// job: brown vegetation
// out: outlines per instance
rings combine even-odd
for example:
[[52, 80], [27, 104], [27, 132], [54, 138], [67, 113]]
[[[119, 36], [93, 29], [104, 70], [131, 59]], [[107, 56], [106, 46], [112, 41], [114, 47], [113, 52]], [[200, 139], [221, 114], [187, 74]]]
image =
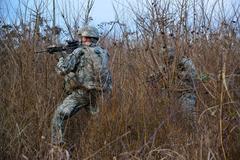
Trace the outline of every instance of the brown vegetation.
[[[191, 2], [185, 0], [172, 3], [153, 1], [144, 5], [144, 12], [140, 13], [137, 9], [130, 6], [135, 16], [134, 20], [136, 28], [132, 33], [129, 28], [118, 20], [102, 26], [111, 25], [118, 26], [118, 35], [110, 34], [103, 38], [100, 42], [109, 49], [111, 60], [110, 65], [113, 76], [113, 92], [111, 98], [99, 102], [101, 113], [93, 118], [83, 110], [66, 122], [66, 132], [67, 148], [74, 148], [70, 151], [60, 148], [54, 154], [51, 150], [50, 137], [50, 122], [55, 108], [64, 99], [63, 84], [63, 79], [55, 73], [54, 68], [57, 61], [55, 55], [37, 54], [33, 51], [51, 44], [51, 31], [38, 29], [42, 27], [37, 18], [34, 22], [15, 24], [8, 25], [1, 21], [0, 36], [0, 92], [0, 159], [68, 159], [70, 154], [73, 159], [144, 159], [148, 160], [157, 159], [199, 160], [239, 159], [240, 155], [240, 117], [239, 86], [240, 81], [235, 75], [239, 74], [240, 62], [239, 18], [240, 14], [238, 7], [234, 8], [231, 16], [214, 17], [215, 11], [208, 13], [203, 3], [196, 5], [195, 1]], [[198, 72], [198, 79], [196, 83], [196, 89], [198, 100], [196, 109], [198, 122], [195, 127], [190, 126], [187, 121], [181, 117], [181, 108], [178, 107], [176, 94], [177, 86], [174, 67], [166, 75], [164, 80], [158, 79], [150, 83], [146, 81], [150, 74], [159, 72], [159, 68], [164, 58], [164, 49], [167, 45], [176, 48], [177, 56], [185, 55], [191, 57], [195, 64]], [[172, 11], [173, 4], [177, 4], [177, 8]], [[37, 10], [35, 17], [39, 17]]]

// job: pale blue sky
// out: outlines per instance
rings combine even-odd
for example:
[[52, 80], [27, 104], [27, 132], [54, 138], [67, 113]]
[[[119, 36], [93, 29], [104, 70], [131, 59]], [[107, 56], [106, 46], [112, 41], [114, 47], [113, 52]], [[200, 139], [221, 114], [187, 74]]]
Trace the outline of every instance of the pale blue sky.
[[112, 0], [95, 0], [95, 4], [92, 11], [92, 16], [93, 16], [95, 21], [97, 22], [95, 23], [99, 23], [103, 21], [110, 21], [115, 19], [115, 15], [112, 4], [113, 4]]
[[[93, 8], [91, 12], [91, 16], [93, 17], [95, 25], [96, 24], [103, 22], [110, 21], [114, 20], [115, 15], [114, 10], [112, 6], [113, 2], [113, 0], [95, 0], [95, 2]], [[28, 6], [30, 6], [30, 8], [33, 8], [34, 0], [0, 0], [0, 12], [4, 19], [13, 22], [17, 18], [15, 14], [18, 8], [19, 1], [24, 4], [27, 4], [28, 1]], [[86, 3], [86, 0], [56, 0], [56, 13], [57, 21], [61, 21], [61, 16], [60, 11], [62, 11], [65, 13], [63, 14], [73, 12], [74, 16], [78, 12], [82, 12], [77, 10], [79, 9], [80, 10], [83, 3]], [[45, 10], [45, 12], [52, 12], [52, 0], [44, 0], [44, 1], [48, 7], [48, 11]], [[36, 0], [35, 1], [38, 5], [41, 0]], [[68, 9], [64, 8], [67, 6]]]
[[[116, 8], [121, 21], [125, 23], [131, 18], [131, 11], [129, 6], [127, 2], [131, 2], [132, 4], [137, 1], [140, 4], [147, 0], [95, 0], [93, 8], [90, 15], [94, 18], [92, 24], [96, 25], [102, 22], [107, 22], [115, 20], [115, 13], [113, 7], [113, 3]], [[18, 6], [19, 2], [26, 5], [28, 1], [28, 6], [34, 9], [34, 1], [38, 4], [42, 1], [46, 4], [41, 8], [44, 10], [44, 17], [47, 17], [48, 23], [52, 25], [52, 0], [0, 0], [0, 18], [7, 23], [13, 23], [19, 20], [19, 14], [17, 11], [19, 10]], [[68, 21], [72, 26], [73, 17], [77, 17], [77, 15], [83, 13], [83, 8], [80, 7], [85, 3], [86, 4], [87, 0], [56, 0], [56, 15], [57, 19], [56, 21], [56, 25], [64, 26], [63, 19], [61, 15], [62, 11], [67, 18], [68, 16]], [[230, 11], [228, 13], [232, 10], [232, 4], [236, 9], [240, 4], [240, 0], [219, 0], [219, 2], [224, 2], [224, 7]], [[209, 1], [209, 4], [213, 4], [216, 0], [204, 0], [205, 2]], [[30, 8], [25, 16], [30, 17], [30, 12], [29, 14]], [[208, 4], [208, 9], [211, 10], [211, 5]], [[167, 1], [169, 0], [158, 0], [161, 2]], [[196, 0], [198, 5], [201, 0], [200, 0]], [[79, 25], [81, 25], [81, 21], [79, 19]], [[137, 7], [135, 4], [133, 7]], [[24, 13], [23, 9], [21, 12]], [[230, 10], [227, 8], [231, 8]], [[216, 14], [220, 14], [220, 12]]]
[[[115, 12], [113, 8], [113, 3], [122, 24], [123, 23], [128, 24], [128, 29], [134, 29], [134, 24], [132, 20], [132, 13], [128, 2], [131, 2], [132, 5], [136, 10], [138, 6], [140, 10], [136, 13], [141, 14], [142, 10], [143, 3], [148, 0], [95, 0], [93, 8], [90, 15], [93, 17], [92, 25], [96, 26], [102, 22], [107, 22], [115, 20]], [[33, 21], [33, 17], [31, 16], [35, 11], [34, 3], [35, 1], [38, 5], [40, 2], [44, 2], [44, 5], [41, 7], [44, 14], [43, 16], [46, 20], [48, 25], [52, 26], [52, 4], [53, 0], [0, 0], [0, 21], [6, 23], [19, 23], [20, 17], [18, 5], [20, 2], [26, 6], [27, 2], [29, 8], [26, 14], [26, 22]], [[69, 38], [69, 33], [61, 15], [61, 12], [63, 12], [70, 26], [73, 26], [74, 17], [78, 17], [78, 14], [82, 15], [84, 10], [82, 7], [84, 3], [86, 4], [87, 0], [56, 0], [56, 25], [64, 29], [63, 37]], [[238, 13], [239, 15], [239, 10], [238, 6], [240, 5], [240, 0], [219, 0], [219, 2], [224, 2], [224, 6], [225, 10], [227, 10], [226, 14], [232, 15], [232, 5], [237, 9], [238, 7]], [[213, 6], [211, 5], [217, 0], [203, 0], [205, 2], [209, 2], [206, 9], [207, 9], [209, 13]], [[221, 19], [221, 14], [220, 9], [217, 9], [214, 16]], [[78, 25], [77, 23], [78, 28], [82, 26], [82, 20], [83, 16], [79, 19], [77, 19]], [[163, 3], [169, 0], [158, 0]], [[20, 13], [24, 14], [24, 6]], [[233, 19], [231, 20], [239, 21], [239, 17], [238, 19]], [[217, 4], [217, 8], [218, 8], [221, 3]], [[200, 2], [201, 0], [197, 0], [195, 1]], [[34, 11], [31, 11], [32, 8]], [[236, 24], [239, 25], [239, 22]], [[200, 5], [199, 3], [196, 5]]]
[[[94, 24], [98, 24], [102, 22], [111, 21], [115, 19], [115, 13], [113, 7], [113, 3], [118, 11], [118, 14], [122, 15], [122, 18], [126, 18], [127, 19], [130, 17], [128, 12], [129, 10], [125, 8], [124, 10], [123, 7], [118, 3], [125, 3], [126, 5], [126, 1], [132, 2], [137, 1], [135, 0], [95, 0], [95, 4], [91, 13], [92, 18], [93, 16]], [[61, 23], [60, 22], [62, 18], [61, 17], [60, 11], [64, 11], [64, 14], [68, 13], [70, 18], [71, 17], [76, 16], [77, 13], [81, 13], [81, 8], [80, 7], [82, 4], [87, 2], [87, 0], [56, 0], [57, 4], [56, 13], [57, 11], [57, 23]], [[42, 0], [4, 0], [0, 0], [0, 10], [1, 16], [3, 15], [4, 19], [7, 19], [14, 22], [15, 18], [16, 20], [16, 15], [15, 15], [17, 8], [19, 2], [26, 4], [29, 2], [29, 6], [33, 6], [32, 5], [34, 1], [38, 3], [42, 1]], [[240, 0], [223, 0], [225, 6], [226, 8], [231, 6], [232, 4], [236, 7], [240, 4]], [[48, 11], [49, 16], [51, 17], [52, 7], [51, 9], [52, 0], [43, 0], [45, 2], [47, 6], [45, 6], [45, 8], [49, 8]], [[209, 0], [209, 1], [211, 5], [211, 3], [216, 0]], [[145, 0], [137, 0], [139, 2]], [[74, 14], [69, 14], [71, 12]], [[208, 0], [205, 0], [206, 3]], [[221, 2], [222, 0], [218, 0]], [[199, 3], [200, 0], [198, 0]]]

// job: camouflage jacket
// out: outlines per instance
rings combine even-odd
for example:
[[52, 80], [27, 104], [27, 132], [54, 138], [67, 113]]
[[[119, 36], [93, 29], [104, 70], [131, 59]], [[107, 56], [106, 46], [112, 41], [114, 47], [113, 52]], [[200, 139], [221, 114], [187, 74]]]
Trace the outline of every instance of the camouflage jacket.
[[190, 58], [184, 57], [183, 56], [177, 66], [178, 75], [177, 73], [179, 79], [186, 85], [192, 87], [194, 87], [194, 81], [196, 78], [196, 71], [195, 66]]
[[175, 57], [175, 50], [171, 48], [170, 48], [167, 53], [168, 53], [168, 65], [162, 64], [159, 68], [160, 71], [156, 72], [158, 73], [149, 74], [151, 75], [147, 78], [147, 82], [156, 82], [161, 79], [165, 77], [163, 76], [168, 76], [167, 72], [171, 71], [172, 68], [170, 67], [176, 66], [175, 69], [177, 80], [176, 78], [177, 86], [179, 87], [175, 88], [179, 91], [192, 91], [194, 87], [194, 85], [196, 78], [197, 74], [196, 73], [196, 69], [194, 64], [192, 60], [189, 58], [185, 56], [180, 57], [176, 60], [176, 64], [174, 66], [173, 61]]
[[86, 46], [80, 47], [76, 49], [70, 54], [65, 58], [60, 58], [56, 68], [56, 71], [60, 74], [65, 76], [65, 88], [68, 92], [69, 91], [80, 88], [83, 89], [91, 90], [91, 89], [107, 91], [111, 90], [112, 87], [111, 74], [108, 67], [109, 55], [107, 51], [99, 46], [95, 45], [91, 45], [93, 46]]

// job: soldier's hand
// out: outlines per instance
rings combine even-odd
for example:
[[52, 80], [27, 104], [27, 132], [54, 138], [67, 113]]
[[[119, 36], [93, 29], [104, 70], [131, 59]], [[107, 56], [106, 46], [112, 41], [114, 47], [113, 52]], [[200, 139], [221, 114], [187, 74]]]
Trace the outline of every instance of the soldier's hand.
[[64, 62], [64, 58], [62, 57], [61, 57], [59, 59], [58, 65], [61, 64], [61, 66]]

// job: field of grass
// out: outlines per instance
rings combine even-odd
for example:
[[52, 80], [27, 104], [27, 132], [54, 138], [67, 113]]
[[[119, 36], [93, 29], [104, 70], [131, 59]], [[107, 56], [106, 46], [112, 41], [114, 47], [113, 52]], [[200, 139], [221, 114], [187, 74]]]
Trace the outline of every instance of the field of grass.
[[[101, 44], [109, 50], [111, 60], [109, 65], [113, 75], [113, 90], [111, 98], [99, 100], [100, 112], [97, 116], [91, 116], [84, 109], [68, 120], [65, 125], [65, 136], [67, 144], [62, 148], [53, 148], [50, 142], [50, 124], [54, 111], [66, 96], [63, 89], [63, 77], [57, 75], [54, 69], [57, 62], [56, 55], [50, 55], [46, 53], [39, 54], [33, 53], [37, 49], [43, 49], [50, 44], [51, 35], [47, 31], [43, 30], [37, 20], [32, 22], [26, 20], [22, 23], [7, 24], [2, 20], [0, 26], [0, 116], [0, 159], [14, 160], [19, 159], [27, 160], [34, 159], [71, 159], [115, 160], [134, 159], [158, 160], [162, 159], [173, 160], [214, 160], [227, 159], [238, 160], [240, 156], [240, 37], [239, 5], [232, 8], [232, 15], [227, 17], [217, 16], [218, 12], [207, 12], [202, 3], [197, 4], [193, 1], [182, 0], [164, 4], [157, 1], [143, 5], [144, 13], [139, 12], [130, 5], [135, 16], [133, 18], [136, 28], [133, 32], [124, 24], [120, 20], [106, 25], [118, 26], [116, 37], [113, 32], [101, 39]], [[197, 100], [196, 113], [197, 123], [193, 128], [182, 115], [183, 113], [179, 105], [176, 91], [178, 86], [175, 67], [171, 67], [165, 75], [164, 80], [158, 79], [153, 82], [147, 82], [148, 76], [159, 71], [159, 66], [163, 63], [165, 46], [175, 47], [177, 53], [176, 60], [183, 55], [190, 57], [196, 66], [198, 75], [195, 85]], [[174, 9], [170, 8], [173, 4], [177, 4]]]

